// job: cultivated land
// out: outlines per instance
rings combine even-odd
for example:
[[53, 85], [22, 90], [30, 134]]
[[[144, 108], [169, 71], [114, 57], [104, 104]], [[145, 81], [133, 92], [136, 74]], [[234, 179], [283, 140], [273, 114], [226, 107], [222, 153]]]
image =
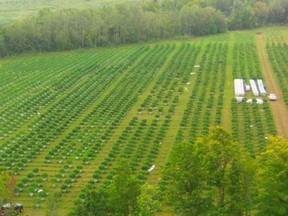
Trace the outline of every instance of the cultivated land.
[[92, 8], [98, 8], [107, 7], [107, 6], [121, 3], [126, 2], [136, 2], [139, 0], [0, 0], [0, 24], [6, 24], [18, 20], [20, 20], [28, 16], [34, 15], [39, 11], [45, 9], [57, 10], [60, 9], [71, 9], [75, 8], [79, 9]]
[[[95, 49], [7, 58], [0, 60], [0, 169], [15, 173], [17, 182], [15, 202], [23, 203], [27, 215], [45, 215], [48, 196], [56, 192], [62, 192], [60, 215], [65, 215], [73, 205], [73, 201], [85, 191], [110, 184], [115, 164], [122, 158], [129, 160], [131, 168], [140, 181], [155, 184], [160, 183], [161, 172], [167, 161], [174, 144], [186, 140], [194, 141], [198, 136], [206, 134], [211, 126], [221, 125], [231, 133], [237, 142], [254, 157], [265, 147], [269, 135], [280, 135], [287, 136], [287, 124], [280, 124], [283, 120], [274, 115], [274, 102], [265, 101], [263, 105], [242, 103], [237, 104], [234, 98], [233, 78], [243, 78], [247, 81], [251, 78], [263, 78], [268, 90], [274, 85], [279, 93], [278, 102], [283, 112], [287, 112], [288, 92], [285, 88], [287, 81], [288, 55], [287, 32], [286, 28], [276, 28], [272, 30], [261, 29], [263, 39], [256, 35], [255, 31], [243, 32], [235, 32], [187, 41], [178, 41], [100, 49]], [[152, 165], [157, 166], [151, 173], [147, 171]], [[265, 57], [261, 56], [266, 48], [269, 56]], [[280, 37], [269, 39], [272, 32]], [[254, 98], [252, 93], [248, 93], [246, 98]], [[38, 193], [41, 188], [43, 192]]]

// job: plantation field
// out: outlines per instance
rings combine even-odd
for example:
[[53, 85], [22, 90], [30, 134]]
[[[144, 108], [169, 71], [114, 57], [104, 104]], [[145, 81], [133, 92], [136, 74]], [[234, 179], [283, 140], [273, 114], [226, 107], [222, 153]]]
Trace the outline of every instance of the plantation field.
[[121, 3], [126, 2], [136, 2], [139, 0], [0, 0], [0, 6], [1, 4], [0, 13], [0, 24], [6, 24], [15, 21], [20, 20], [27, 16], [31, 16], [41, 10], [46, 9], [56, 10], [57, 9], [76, 9], [95, 8], [101, 8], [107, 6]]
[[[233, 78], [242, 78], [247, 81], [251, 78], [262, 78], [269, 92], [271, 83], [267, 79], [267, 74], [271, 73], [270, 79], [274, 80], [281, 95], [278, 100], [283, 112], [287, 112], [288, 101], [287, 80], [288, 59], [287, 29], [281, 28], [256, 30], [262, 32], [262, 43], [258, 43], [256, 31], [236, 32], [200, 38], [189, 41], [176, 41], [128, 46], [113, 48], [82, 50], [72, 52], [54, 53], [6, 58], [0, 61], [0, 170], [14, 173], [16, 181], [15, 202], [23, 203], [25, 211], [28, 215], [43, 215], [47, 212], [49, 195], [58, 192], [62, 193], [60, 215], [65, 215], [73, 205], [74, 200], [81, 198], [86, 190], [107, 186], [113, 177], [115, 164], [122, 158], [126, 158], [139, 181], [156, 185], [161, 183], [161, 173], [169, 158], [169, 154], [175, 143], [187, 140], [194, 141], [198, 136], [207, 134], [210, 126], [221, 125], [232, 134], [235, 140], [254, 157], [265, 148], [269, 135], [286, 135], [287, 129], [275, 115], [273, 111], [273, 103], [264, 98], [264, 104], [237, 103], [234, 94]], [[260, 44], [269, 55], [261, 59], [259, 49]], [[264, 59], [270, 68], [263, 73], [263, 64]], [[248, 93], [246, 98], [254, 98], [252, 93]], [[153, 164], [156, 168], [148, 173]], [[273, 31], [273, 39], [269, 38]]]

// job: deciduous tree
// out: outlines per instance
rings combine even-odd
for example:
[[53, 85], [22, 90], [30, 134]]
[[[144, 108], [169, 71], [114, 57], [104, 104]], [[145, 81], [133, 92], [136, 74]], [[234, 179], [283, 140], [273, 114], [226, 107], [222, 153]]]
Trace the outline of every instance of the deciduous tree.
[[253, 183], [254, 176], [253, 167], [248, 156], [242, 152], [239, 144], [233, 141], [231, 135], [218, 126], [211, 130], [207, 136], [200, 138], [194, 143], [181, 143], [176, 146], [171, 156], [170, 164], [167, 169], [167, 176], [170, 181], [170, 185], [168, 188], [171, 202], [181, 214], [186, 215], [242, 215], [243, 213], [251, 210], [253, 202]]
[[288, 141], [283, 138], [279, 137], [274, 137], [269, 139], [270, 140], [269, 144], [264, 152], [260, 154], [258, 158], [259, 166], [258, 170], [259, 180], [259, 202], [258, 215], [264, 216], [273, 215], [273, 216], [288, 215], [288, 156]]

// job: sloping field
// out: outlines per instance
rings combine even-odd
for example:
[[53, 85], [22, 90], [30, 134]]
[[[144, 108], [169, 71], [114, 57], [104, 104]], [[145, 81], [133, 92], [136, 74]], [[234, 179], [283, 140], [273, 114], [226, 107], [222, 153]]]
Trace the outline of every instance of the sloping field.
[[[100, 49], [9, 58], [0, 60], [0, 170], [13, 173], [16, 177], [15, 202], [23, 203], [27, 215], [44, 215], [47, 211], [47, 200], [50, 195], [60, 191], [62, 195], [60, 215], [68, 213], [76, 198], [81, 198], [84, 191], [107, 185], [113, 176], [115, 164], [122, 158], [129, 160], [131, 168], [141, 182], [157, 184], [174, 143], [186, 140], [194, 141], [197, 136], [207, 134], [210, 126], [221, 125], [233, 134], [234, 139], [255, 157], [265, 146], [269, 136], [277, 134], [270, 102], [263, 96], [264, 104], [249, 104], [245, 102], [238, 104], [234, 98], [233, 78], [242, 78], [247, 81], [251, 78], [262, 78], [267, 83], [263, 74], [256, 44], [255, 32], [239, 32], [203, 38], [196, 41], [180, 42], [171, 42], [114, 48]], [[247, 98], [255, 99], [251, 93], [247, 93]], [[155, 169], [151, 172], [147, 171], [155, 164]]]
[[100, 8], [125, 2], [136, 2], [139, 0], [0, 0], [0, 24], [5, 24], [14, 21], [20, 20], [28, 16], [32, 16], [41, 10], [48, 9], [54, 10], [57, 9], [71, 9], [75, 8], [79, 9], [92, 8]]

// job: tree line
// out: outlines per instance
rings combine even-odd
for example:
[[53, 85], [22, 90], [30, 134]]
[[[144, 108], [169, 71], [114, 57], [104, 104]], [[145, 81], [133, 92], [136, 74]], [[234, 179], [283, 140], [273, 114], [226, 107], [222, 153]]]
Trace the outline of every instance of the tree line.
[[106, 46], [166, 39], [178, 37], [206, 35], [224, 32], [228, 29], [240, 29], [253, 28], [257, 26], [262, 26], [271, 23], [287, 23], [288, 19], [288, 0], [233, 0], [164, 0], [160, 1], [156, 0], [152, 1], [148, 0], [133, 4], [120, 4], [115, 6], [93, 9], [75, 10], [77, 9], [55, 10], [45, 9], [40, 11], [37, 15], [22, 20], [7, 26], [0, 26], [0, 56], [4, 56], [26, 52], [38, 52], [67, 50], [79, 48]]

